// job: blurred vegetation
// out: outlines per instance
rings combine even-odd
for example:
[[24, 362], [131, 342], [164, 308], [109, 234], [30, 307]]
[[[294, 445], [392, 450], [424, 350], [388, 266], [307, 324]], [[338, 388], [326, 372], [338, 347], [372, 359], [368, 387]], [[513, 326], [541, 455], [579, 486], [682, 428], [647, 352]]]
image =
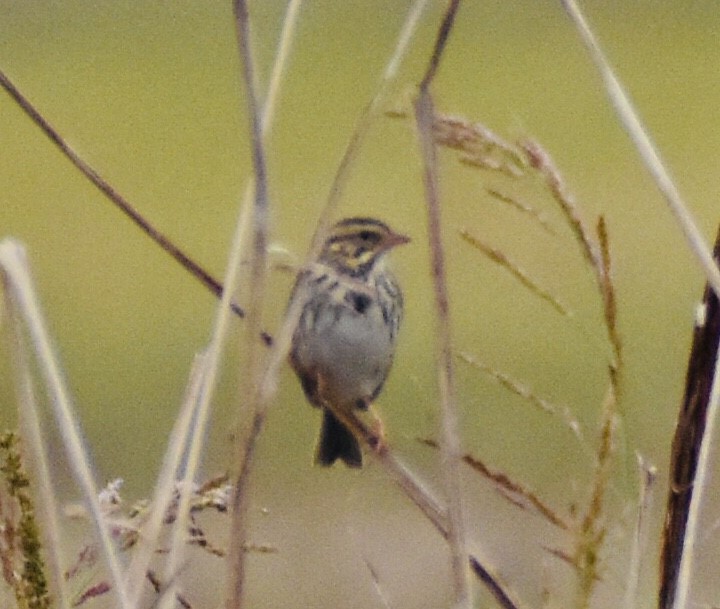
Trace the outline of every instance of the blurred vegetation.
[[[578, 38], [556, 3], [464, 3], [434, 90], [439, 111], [485, 124], [510, 140], [531, 136], [549, 150], [586, 218], [605, 216], [614, 266], [618, 321], [625, 351], [619, 453], [609, 498], [619, 519], [609, 530], [601, 587], [610, 600], [623, 593], [625, 559], [612, 551], [627, 544], [636, 494], [634, 452], [639, 451], [664, 472], [684, 374], [693, 313], [704, 279], [612, 113]], [[0, 0], [0, 66], [84, 157], [167, 234], [220, 277], [240, 199], [249, 171], [248, 145], [230, 3], [73, 1], [34, 3]], [[0, 233], [24, 240], [101, 483], [121, 475], [129, 498], [148, 496], [181, 397], [192, 358], [208, 341], [215, 300], [106, 202], [61, 156], [3, 93], [0, 97]], [[446, 151], [441, 157], [441, 186], [456, 348], [521, 381], [539, 395], [569, 410], [585, 433], [580, 443], [566, 425], [469, 365], [457, 363], [465, 449], [550, 499], [558, 511], [572, 514], [588, 487], [609, 358], [597, 293], [558, 210], [530, 184], [516, 195], [541, 212], [551, 231], [486, 192], [486, 181]], [[317, 419], [287, 370], [260, 444], [252, 526], [258, 542], [280, 548], [277, 554], [252, 558], [252, 606], [298, 605], [364, 607], [373, 585], [361, 565], [368, 560], [380, 574], [395, 606], [437, 606], [447, 595], [444, 545], [377, 471], [319, 470], [311, 466]], [[409, 3], [337, 3], [326, 0], [305, 5], [272, 139], [268, 145], [274, 243], [288, 251], [279, 262], [302, 259], [340, 156], [361, 108], [369, 100]], [[627, 3], [593, 0], [583, 6], [709, 237], [718, 223], [715, 181], [720, 132], [715, 106], [720, 94], [716, 71], [720, 15], [711, 2]], [[414, 237], [414, 244], [393, 258], [406, 295], [407, 312], [395, 365], [380, 405], [392, 446], [437, 486], [435, 452], [415, 440], [437, 435], [433, 352], [428, 347], [433, 327], [418, 147], [411, 122], [382, 117], [376, 123], [350, 181], [340, 213], [376, 215]], [[519, 514], [487, 485], [470, 474], [466, 488], [472, 539], [510, 581], [539, 592], [548, 563], [556, 573], [557, 561], [536, 540], [555, 548], [565, 540], [544, 522]], [[216, 403], [205, 469], [209, 475], [226, 469], [237, 408], [237, 364], [231, 354]], [[428, 12], [398, 81], [391, 109], [406, 108], [431, 48], [442, 3], [435, 3]], [[467, 244], [460, 231], [467, 231], [505, 253], [557, 297], [572, 314], [564, 317]], [[269, 74], [285, 3], [266, 0], [251, 5], [261, 85]], [[291, 275], [273, 271], [267, 328], [273, 328], [285, 306]], [[6, 351], [0, 357], [0, 411], [4, 428], [16, 419]], [[77, 497], [60, 458], [55, 472], [69, 500]], [[643, 581], [651, 599], [657, 566], [649, 559]], [[318, 580], [334, 582], [318, 601]], [[566, 583], [558, 574], [554, 591]]]

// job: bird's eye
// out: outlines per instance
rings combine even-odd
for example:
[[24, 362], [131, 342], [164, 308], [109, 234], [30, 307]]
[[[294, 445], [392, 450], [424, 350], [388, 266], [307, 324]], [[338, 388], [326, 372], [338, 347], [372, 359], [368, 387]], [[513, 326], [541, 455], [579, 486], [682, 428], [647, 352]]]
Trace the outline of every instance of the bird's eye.
[[360, 240], [367, 241], [371, 240], [373, 233], [369, 231], [365, 230], [364, 230], [359, 233]]

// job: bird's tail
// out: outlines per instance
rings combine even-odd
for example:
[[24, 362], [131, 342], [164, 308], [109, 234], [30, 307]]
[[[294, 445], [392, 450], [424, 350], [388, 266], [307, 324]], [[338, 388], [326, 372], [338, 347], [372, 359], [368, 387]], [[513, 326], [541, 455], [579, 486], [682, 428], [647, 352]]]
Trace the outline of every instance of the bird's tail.
[[316, 453], [316, 463], [326, 466], [330, 466], [338, 459], [344, 461], [349, 467], [358, 468], [362, 467], [362, 453], [358, 441], [349, 429], [344, 425], [328, 410], [323, 410], [323, 419], [321, 431]]

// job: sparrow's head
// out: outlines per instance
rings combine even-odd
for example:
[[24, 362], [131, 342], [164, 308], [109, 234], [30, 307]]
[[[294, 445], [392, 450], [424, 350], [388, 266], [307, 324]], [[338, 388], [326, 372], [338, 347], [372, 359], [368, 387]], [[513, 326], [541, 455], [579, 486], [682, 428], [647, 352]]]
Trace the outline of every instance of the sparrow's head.
[[395, 232], [383, 222], [372, 218], [352, 217], [337, 222], [330, 230], [322, 250], [320, 261], [356, 276], [369, 272], [378, 261], [390, 250], [395, 247], [410, 242], [409, 237]]

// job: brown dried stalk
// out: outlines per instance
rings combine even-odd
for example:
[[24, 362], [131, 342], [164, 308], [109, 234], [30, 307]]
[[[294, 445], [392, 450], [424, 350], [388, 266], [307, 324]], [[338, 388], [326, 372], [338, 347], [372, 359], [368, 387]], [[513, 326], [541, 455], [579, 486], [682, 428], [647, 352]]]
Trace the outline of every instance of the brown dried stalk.
[[470, 608], [472, 604], [469, 579], [464, 518], [459, 469], [461, 454], [450, 329], [450, 314], [442, 237], [438, 171], [433, 126], [435, 113], [430, 88], [438, 69], [459, 5], [459, 0], [450, 0], [439, 30], [430, 63], [419, 88], [419, 95], [415, 102], [415, 114], [423, 165], [423, 179], [428, 220], [428, 232], [431, 261], [431, 272], [434, 288], [437, 332], [436, 337], [436, 350], [442, 427], [440, 448], [441, 466], [445, 483], [445, 492], [448, 505], [448, 541], [450, 549], [454, 596], [454, 605], [459, 608], [465, 607]]
[[[700, 447], [705, 432], [707, 412], [718, 353], [718, 345], [720, 338], [720, 301], [708, 282], [698, 309], [700, 313], [696, 321], [686, 374], [685, 389], [672, 444], [670, 470], [670, 480], [663, 534], [660, 564], [660, 587], [658, 608], [669, 609], [673, 606], [676, 593], [682, 553], [685, 542], [688, 514], [694, 491]], [[713, 257], [720, 265], [720, 227], [715, 242]]]
[[[249, 289], [250, 293], [250, 305], [248, 310], [246, 351], [248, 359], [248, 376], [249, 400], [244, 400], [247, 404], [247, 411], [254, 417], [263, 407], [260, 389], [262, 373], [262, 355], [254, 338], [260, 331], [265, 298], [269, 212], [268, 189], [265, 156], [262, 138], [261, 111], [255, 89], [254, 62], [250, 42], [250, 28], [248, 10], [245, 0], [235, 0], [234, 7], [236, 34], [241, 62], [251, 139], [254, 180], [254, 201], [252, 217], [252, 247]], [[248, 538], [249, 479], [252, 466], [257, 434], [251, 434], [246, 445], [238, 447], [239, 471], [235, 482], [231, 505], [230, 543], [228, 561], [228, 587], [226, 599], [226, 609], [241, 609], [244, 600], [246, 554], [244, 550]]]

